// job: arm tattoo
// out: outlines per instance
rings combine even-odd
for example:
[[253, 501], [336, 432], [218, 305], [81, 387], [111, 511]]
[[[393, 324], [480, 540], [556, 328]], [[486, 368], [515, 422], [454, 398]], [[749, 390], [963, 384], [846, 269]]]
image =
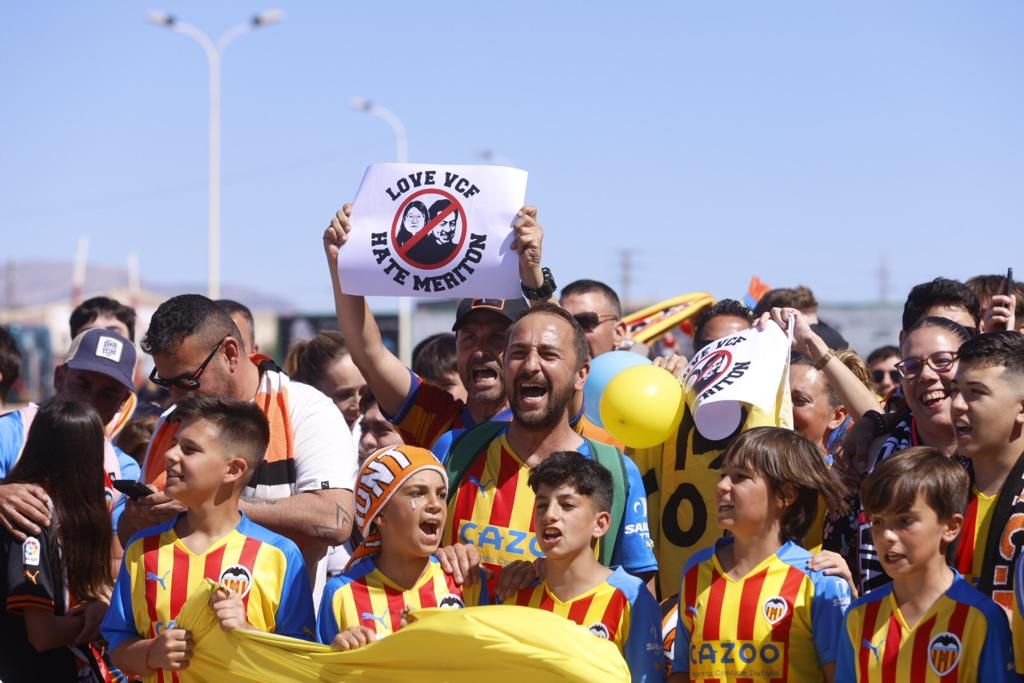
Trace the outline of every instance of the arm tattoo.
[[345, 524], [349, 524], [352, 519], [351, 515], [341, 504], [336, 504], [336, 518], [333, 525], [322, 525], [314, 524], [313, 529], [314, 535], [319, 538], [329, 538], [333, 536], [333, 532], [341, 528]]

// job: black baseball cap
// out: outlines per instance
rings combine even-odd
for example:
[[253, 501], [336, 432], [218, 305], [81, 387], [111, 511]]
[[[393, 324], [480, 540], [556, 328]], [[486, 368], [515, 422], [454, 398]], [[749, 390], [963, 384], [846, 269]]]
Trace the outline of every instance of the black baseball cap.
[[106, 375], [119, 382], [131, 391], [135, 390], [133, 377], [136, 361], [136, 351], [132, 342], [113, 331], [103, 328], [94, 328], [80, 334], [73, 340], [64, 362], [69, 368], [95, 372]]
[[451, 330], [457, 331], [468, 315], [478, 311], [491, 311], [505, 317], [511, 322], [517, 321], [522, 312], [529, 308], [529, 304], [523, 298], [506, 300], [498, 299], [471, 299], [467, 298], [461, 300], [458, 306], [455, 321]]

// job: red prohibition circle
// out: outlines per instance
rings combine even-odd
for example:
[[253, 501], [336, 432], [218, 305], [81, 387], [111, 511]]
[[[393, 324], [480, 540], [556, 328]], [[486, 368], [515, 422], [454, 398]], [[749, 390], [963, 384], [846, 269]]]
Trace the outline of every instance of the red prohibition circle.
[[709, 354], [700, 364], [693, 373], [696, 377], [692, 385], [695, 392], [699, 393], [709, 386], [715, 383], [730, 370], [732, 363], [732, 353], [725, 349], [719, 349]]
[[[459, 255], [465, 242], [469, 229], [464, 208], [455, 196], [443, 190], [436, 188], [426, 188], [417, 191], [408, 196], [400, 206], [394, 217], [391, 232], [391, 238], [392, 248], [400, 259], [409, 265], [422, 270], [437, 270], [447, 265]], [[415, 261], [408, 257], [406, 252], [410, 250], [411, 246], [399, 246], [397, 239], [397, 230], [407, 206], [415, 199], [426, 194], [437, 195], [449, 200], [455, 208], [462, 222], [462, 231], [458, 241], [451, 254], [442, 261], [432, 264], [423, 264]], [[424, 217], [426, 223], [419, 233], [426, 233], [434, 226]]]

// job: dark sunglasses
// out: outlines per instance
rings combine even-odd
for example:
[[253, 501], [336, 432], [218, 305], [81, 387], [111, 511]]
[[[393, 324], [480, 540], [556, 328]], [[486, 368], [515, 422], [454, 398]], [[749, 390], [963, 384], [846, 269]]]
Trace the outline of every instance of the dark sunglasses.
[[957, 360], [959, 354], [949, 351], [940, 351], [923, 358], [907, 358], [894, 365], [903, 379], [913, 379], [919, 376], [926, 365], [937, 373], [945, 373], [950, 371]]
[[221, 339], [202, 363], [193, 373], [185, 373], [172, 378], [165, 379], [158, 376], [156, 366], [150, 373], [149, 380], [158, 386], [167, 389], [175, 386], [186, 391], [194, 391], [200, 388], [200, 377], [223, 343], [228, 337], [226, 336]]
[[595, 312], [585, 312], [576, 314], [572, 316], [578, 323], [585, 332], [593, 332], [597, 327], [605, 322], [612, 320], [618, 320], [618, 316], [612, 314], [600, 315]]
[[900, 381], [901, 377], [900, 372], [894, 368], [887, 371], [879, 369], [871, 371], [872, 380], [876, 383], [881, 383], [887, 375], [892, 382], [897, 383]]

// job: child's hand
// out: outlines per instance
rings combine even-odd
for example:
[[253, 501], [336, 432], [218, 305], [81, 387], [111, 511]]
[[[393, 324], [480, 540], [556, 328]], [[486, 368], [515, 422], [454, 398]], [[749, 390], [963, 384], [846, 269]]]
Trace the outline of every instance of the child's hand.
[[539, 558], [533, 562], [520, 560], [511, 563], [502, 569], [495, 590], [495, 598], [499, 603], [516, 594], [519, 590], [529, 587], [535, 580], [544, 578], [544, 558]]
[[190, 633], [184, 629], [175, 628], [165, 630], [152, 640], [144, 662], [150, 670], [158, 670], [176, 671], [186, 669], [192, 656], [194, 644]]
[[858, 598], [858, 593], [849, 566], [843, 557], [833, 551], [823, 550], [812, 556], [808, 563], [808, 568], [815, 571], [822, 571], [825, 575], [838, 576], [844, 579], [850, 587], [851, 593], [853, 598]]
[[210, 605], [214, 612], [221, 626], [222, 630], [227, 631], [238, 629], [252, 629], [247, 620], [245, 606], [240, 595], [219, 586], [211, 597]]
[[354, 650], [367, 645], [375, 641], [376, 637], [375, 633], [367, 627], [361, 626], [355, 626], [337, 634], [331, 644], [332, 648], [347, 651]]

